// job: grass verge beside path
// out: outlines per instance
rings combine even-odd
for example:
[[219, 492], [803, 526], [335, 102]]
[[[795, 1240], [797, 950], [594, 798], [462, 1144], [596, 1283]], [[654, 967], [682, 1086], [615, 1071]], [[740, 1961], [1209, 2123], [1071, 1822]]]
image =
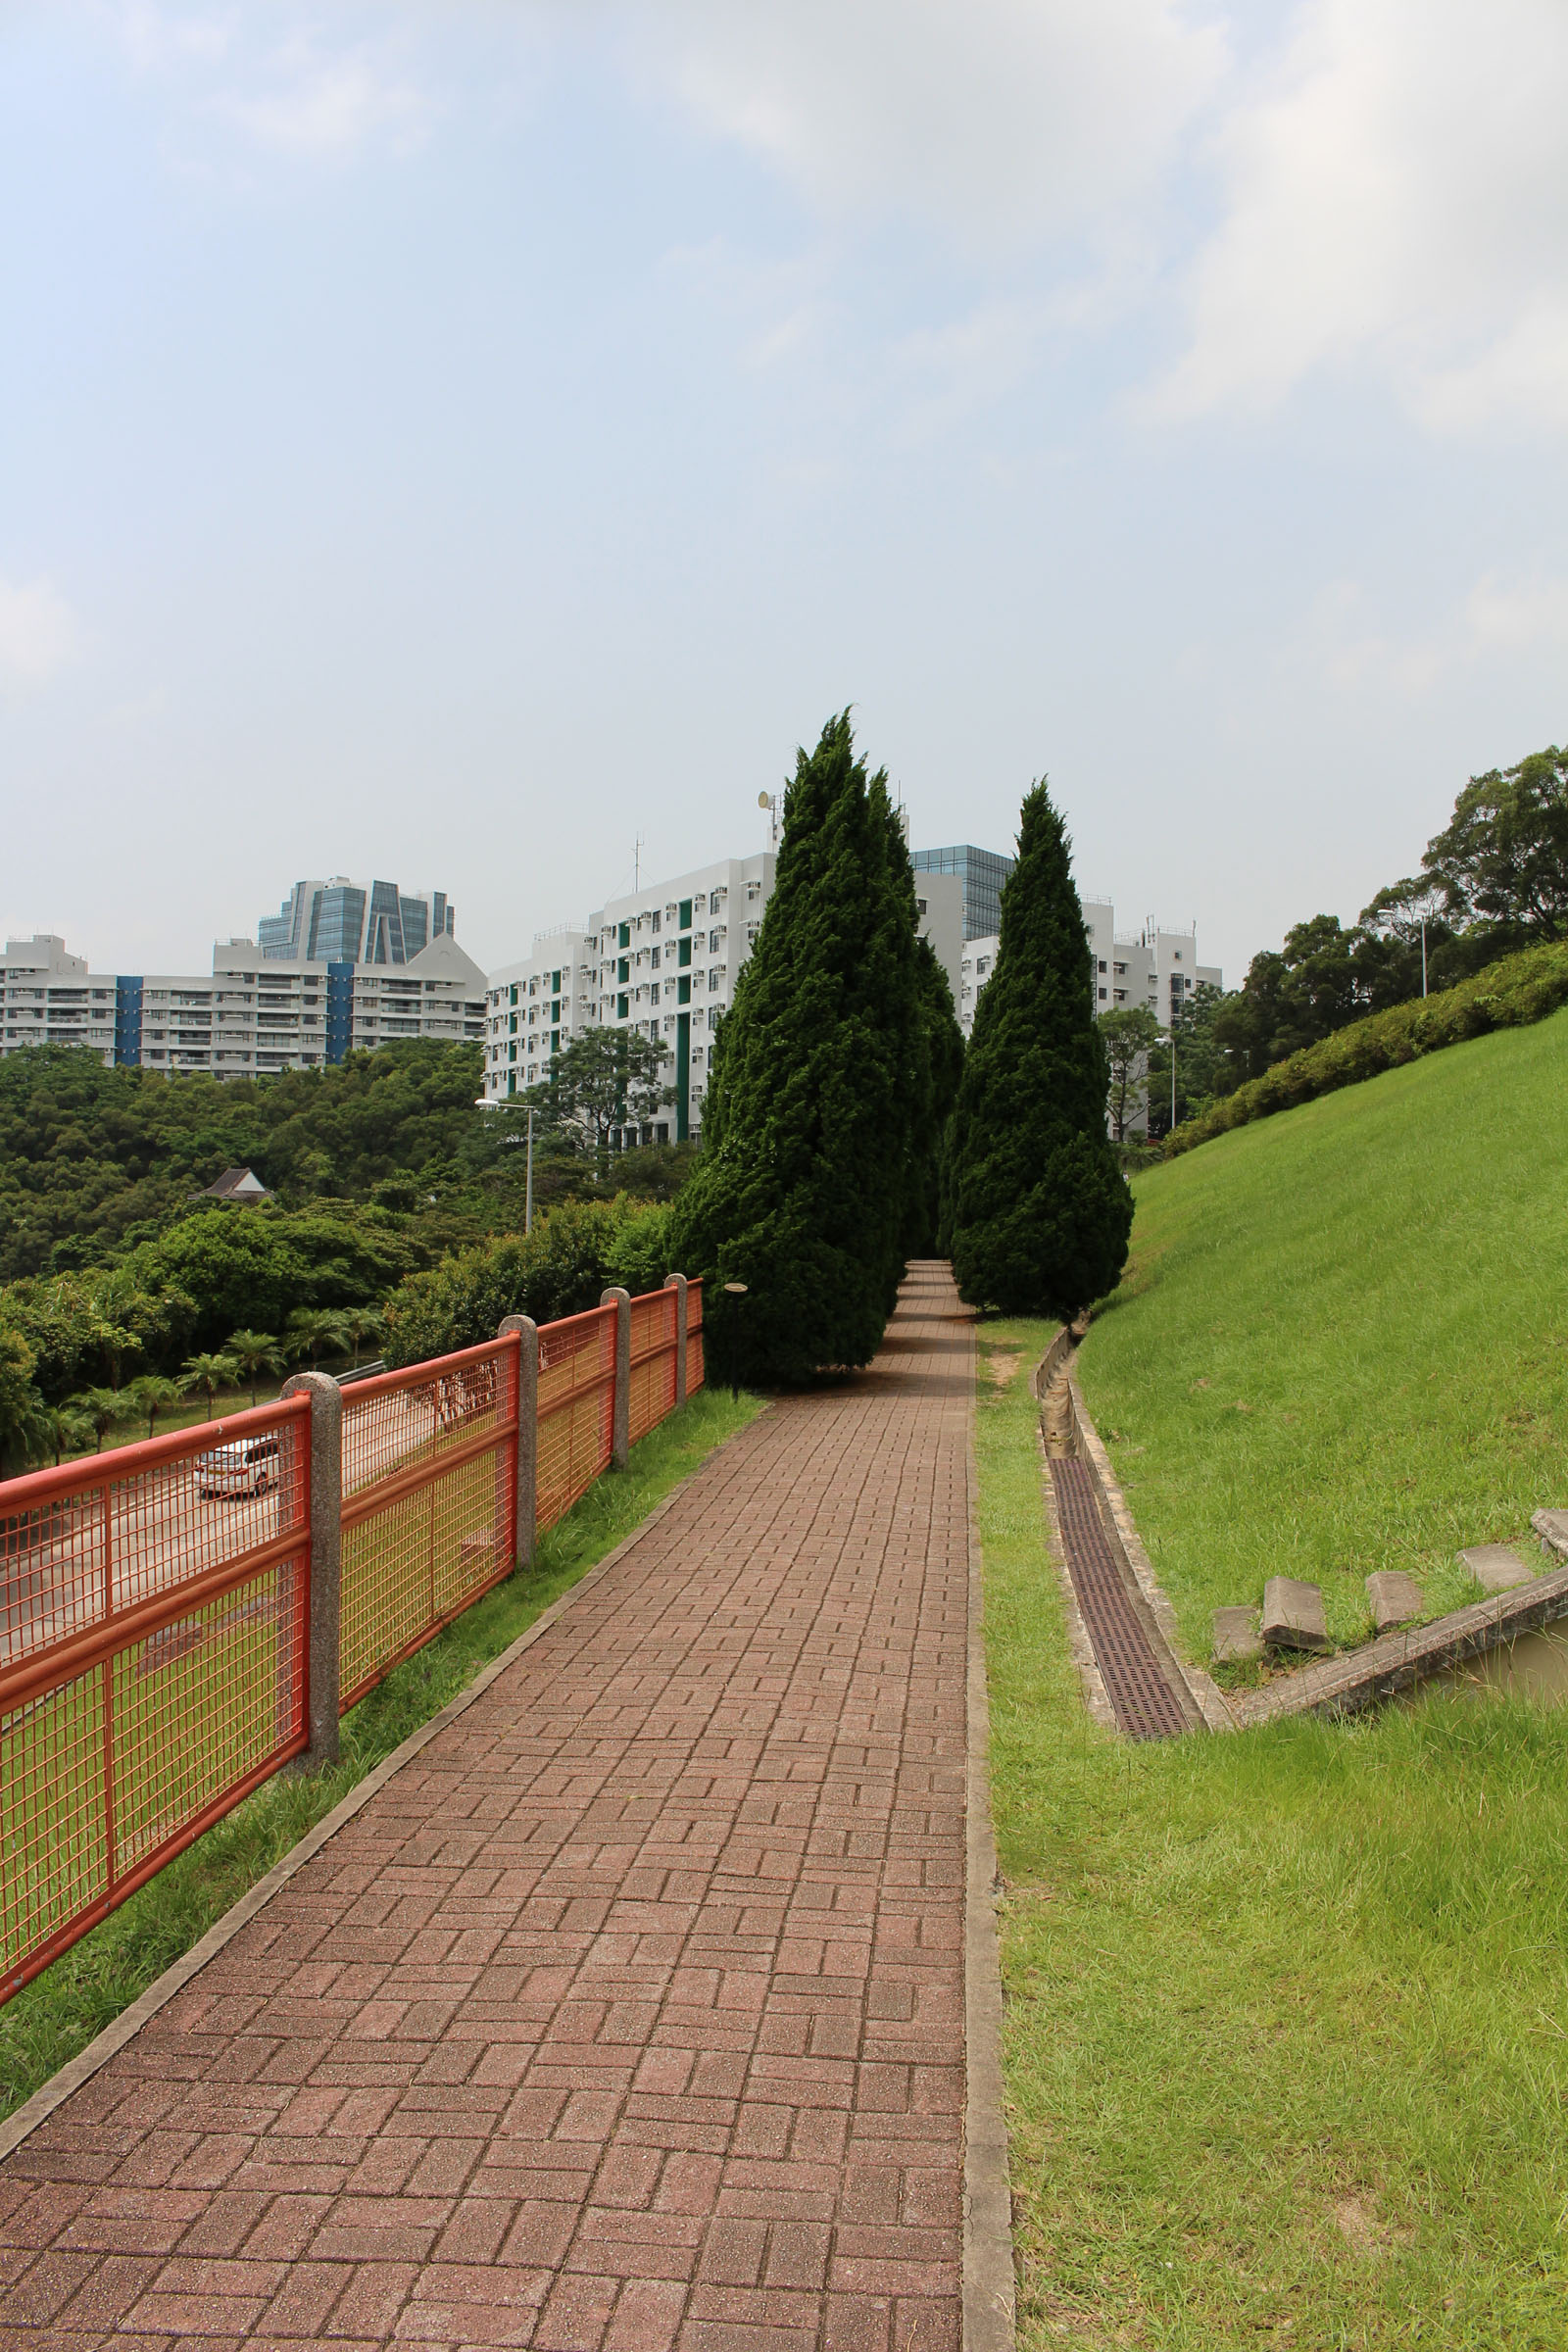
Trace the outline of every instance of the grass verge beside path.
[[1431, 1615], [1477, 1596], [1454, 1561], [1458, 1547], [1494, 1541], [1536, 1546], [1531, 1512], [1568, 1503], [1568, 1278], [1562, 1170], [1568, 1162], [1568, 1012], [1481, 1039], [1237, 1132], [1139, 1177], [1131, 1263], [1119, 1293], [1095, 1321], [1078, 1360], [1086, 1396], [1194, 1657], [1207, 1657], [1213, 1607], [1259, 1601], [1267, 1576], [1281, 1572], [1322, 1584], [1331, 1635], [1349, 1642], [1370, 1633], [1363, 1578], [1375, 1568], [1405, 1568], [1424, 1584]]
[[1036, 1422], [1026, 1377], [1052, 1334], [1047, 1324], [983, 1323], [977, 1433], [996, 1828], [1004, 1879], [1004, 2050], [1025, 2352], [1062, 2343], [1187, 2352], [1241, 2345], [1385, 2352], [1420, 2343], [1452, 2352], [1556, 2352], [1568, 2336], [1568, 1711], [1539, 1712], [1516, 1700], [1437, 1699], [1341, 1730], [1302, 1719], [1249, 1733], [1133, 1745], [1097, 1731], [1084, 1712], [1067, 1656], [1055, 1577], [1045, 1550]]
[[0, 2119], [14, 2110], [106, 2027], [405, 1739], [458, 1696], [483, 1665], [506, 1648], [558, 1597], [629, 1536], [664, 1495], [762, 1408], [760, 1398], [707, 1388], [634, 1447], [625, 1473], [606, 1472], [566, 1517], [540, 1540], [534, 1567], [502, 1583], [387, 1678], [342, 1720], [340, 1764], [317, 1775], [274, 1777], [120, 1908], [0, 2009]]

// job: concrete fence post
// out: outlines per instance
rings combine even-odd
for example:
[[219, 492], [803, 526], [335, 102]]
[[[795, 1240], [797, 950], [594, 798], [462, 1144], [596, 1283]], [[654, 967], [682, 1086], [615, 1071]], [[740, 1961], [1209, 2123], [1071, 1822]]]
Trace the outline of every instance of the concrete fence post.
[[676, 1353], [675, 1405], [683, 1405], [687, 1398], [688, 1335], [688, 1280], [682, 1273], [672, 1273], [666, 1277], [662, 1288], [676, 1291]]
[[537, 1409], [539, 1357], [538, 1329], [534, 1319], [517, 1314], [506, 1316], [499, 1326], [498, 1338], [516, 1332], [519, 1336], [518, 1394], [518, 1423], [515, 1441], [515, 1509], [514, 1558], [517, 1568], [532, 1566], [535, 1550], [537, 1511], [538, 1417]]
[[614, 1393], [612, 1462], [615, 1468], [626, 1469], [629, 1456], [629, 1400], [631, 1301], [629, 1292], [622, 1287], [610, 1287], [602, 1292], [601, 1306], [614, 1304], [617, 1309]]
[[310, 1745], [298, 1765], [304, 1771], [336, 1763], [339, 1755], [340, 1633], [342, 1538], [342, 1390], [331, 1376], [313, 1372], [295, 1375], [284, 1384], [281, 1395], [307, 1394], [310, 1398], [310, 1447], [311, 1614], [309, 1634], [308, 1699]]

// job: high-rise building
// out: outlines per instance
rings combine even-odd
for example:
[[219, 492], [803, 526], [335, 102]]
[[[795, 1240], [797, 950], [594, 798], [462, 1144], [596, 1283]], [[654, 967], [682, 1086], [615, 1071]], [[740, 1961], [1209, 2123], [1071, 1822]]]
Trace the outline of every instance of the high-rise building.
[[1000, 893], [1016, 860], [1012, 858], [967, 844], [911, 853], [911, 861], [917, 873], [956, 875], [962, 886], [963, 939], [967, 941], [996, 934], [1000, 928]]
[[367, 889], [342, 876], [297, 882], [276, 916], [262, 917], [256, 935], [261, 954], [269, 959], [403, 965], [438, 937], [455, 935], [455, 911], [443, 892], [403, 893], [396, 883], [375, 880]]
[[[776, 857], [765, 851], [747, 858], [724, 861], [619, 896], [590, 915], [586, 927], [537, 935], [530, 957], [490, 974], [484, 1099], [495, 1102], [546, 1080], [554, 1054], [591, 1027], [632, 1028], [660, 1045], [673, 1108], [625, 1141], [665, 1142], [695, 1138], [700, 1131], [714, 1031], [757, 938], [775, 878]], [[947, 970], [956, 998], [961, 949], [961, 885], [956, 876], [916, 874], [919, 923]]]

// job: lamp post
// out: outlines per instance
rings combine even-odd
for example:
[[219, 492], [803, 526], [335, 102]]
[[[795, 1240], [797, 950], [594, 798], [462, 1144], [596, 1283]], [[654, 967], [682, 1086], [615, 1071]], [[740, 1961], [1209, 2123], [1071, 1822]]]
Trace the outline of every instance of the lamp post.
[[737, 1301], [732, 1313], [732, 1329], [729, 1345], [732, 1403], [738, 1400], [738, 1374], [740, 1312], [739, 1301], [748, 1295], [748, 1285], [740, 1282], [728, 1282], [723, 1287], [725, 1294]]
[[526, 1168], [525, 1191], [525, 1235], [531, 1233], [533, 1205], [533, 1163], [534, 1108], [531, 1104], [527, 1111]]

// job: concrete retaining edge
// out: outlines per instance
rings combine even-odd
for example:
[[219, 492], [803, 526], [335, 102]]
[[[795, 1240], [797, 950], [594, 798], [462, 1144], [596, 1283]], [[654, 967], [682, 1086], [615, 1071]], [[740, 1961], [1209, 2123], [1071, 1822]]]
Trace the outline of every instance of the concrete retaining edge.
[[436, 1736], [474, 1703], [506, 1670], [566, 1611], [574, 1600], [619, 1562], [675, 1502], [687, 1485], [731, 1440], [727, 1438], [662, 1498], [625, 1539], [552, 1603], [449, 1704], [416, 1731], [359, 1784], [133, 2002], [0, 2125], [0, 2161], [9, 2156], [74, 2092], [92, 2078], [221, 1950], [364, 1806]]
[[983, 1626], [983, 1560], [977, 1521], [978, 1473], [972, 1438], [968, 1457], [970, 1567], [967, 1625], [965, 1935], [965, 2107], [962, 2271], [962, 2352], [1014, 2352], [1016, 2321], [1008, 2153], [1001, 2055], [1003, 2006], [998, 1923], [999, 1878], [990, 1797], [988, 1690]]

